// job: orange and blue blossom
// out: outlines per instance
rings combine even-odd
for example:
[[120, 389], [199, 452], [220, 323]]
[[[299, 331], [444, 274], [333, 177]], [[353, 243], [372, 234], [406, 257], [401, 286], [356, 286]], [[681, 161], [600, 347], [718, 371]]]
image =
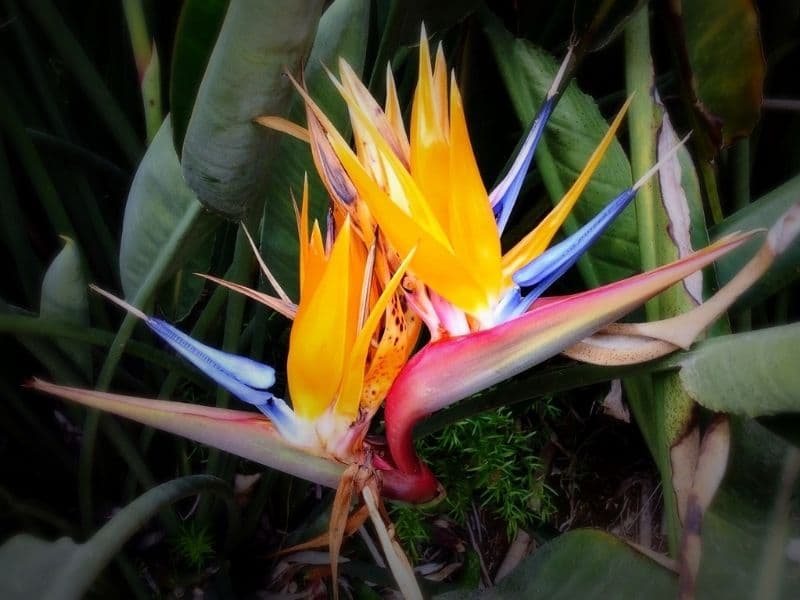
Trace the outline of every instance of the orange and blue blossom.
[[[385, 497], [426, 503], [441, 492], [439, 484], [413, 450], [412, 429], [421, 418], [571, 348], [621, 318], [658, 293], [740, 245], [749, 234], [733, 236], [668, 265], [601, 288], [561, 298], [541, 297], [551, 284], [570, 268], [636, 196], [636, 191], [658, 166], [613, 200], [577, 233], [547, 249], [602, 159], [625, 115], [626, 103], [571, 188], [543, 221], [505, 254], [499, 242], [540, 136], [557, 100], [560, 72], [506, 175], [490, 193], [485, 189], [473, 154], [460, 93], [452, 77], [449, 84], [443, 51], [438, 49], [433, 66], [424, 32], [420, 44], [419, 78], [407, 133], [391, 71], [387, 71], [387, 102], [381, 107], [346, 63], [340, 63], [340, 81], [333, 78], [348, 106], [354, 137], [352, 148], [299, 83], [296, 87], [306, 102], [307, 130], [267, 118], [267, 123], [308, 140], [316, 167], [332, 201], [325, 236], [317, 222], [309, 226], [307, 186], [299, 213], [300, 300], [295, 305], [264, 269], [279, 297], [270, 296], [234, 283], [211, 279], [249, 296], [293, 319], [287, 362], [289, 404], [269, 392], [275, 377], [272, 368], [201, 345], [165, 322], [136, 312], [154, 332], [225, 389], [263, 413], [226, 410], [92, 392], [34, 382], [34, 387], [188, 437], [332, 487], [362, 466], [377, 470]], [[372, 418], [385, 399], [386, 446], [366, 438]], [[430, 332], [430, 341], [412, 357], [422, 320]]]
[[[241, 401], [255, 406], [262, 414], [129, 397], [61, 387], [34, 380], [34, 387], [198, 440], [335, 488], [345, 464], [368, 462], [364, 441], [372, 416], [379, 407], [394, 378], [407, 359], [417, 339], [420, 325], [397, 290], [413, 252], [390, 272], [388, 267], [375, 268], [386, 259], [374, 244], [370, 249], [354, 234], [349, 215], [330, 220], [328, 237], [324, 240], [318, 222], [308, 225], [308, 193], [305, 185], [298, 223], [300, 242], [300, 301], [295, 305], [278, 287], [279, 297], [274, 297], [214, 278], [219, 283], [257, 299], [293, 319], [287, 361], [288, 385], [291, 405], [269, 392], [275, 381], [275, 369], [244, 357], [226, 353], [198, 342], [165, 321], [151, 316], [101, 290], [97, 291], [136, 315], [176, 352]], [[291, 448], [306, 453], [311, 460], [307, 464], [286, 451]], [[395, 487], [389, 477], [386, 485], [389, 493], [396, 487], [402, 492], [402, 481]]]
[[483, 184], [471, 146], [461, 95], [452, 77], [449, 85], [443, 53], [439, 47], [433, 68], [424, 30], [420, 45], [419, 79], [414, 97], [408, 135], [402, 121], [391, 72], [387, 73], [387, 102], [382, 110], [345, 61], [340, 63], [340, 81], [333, 78], [347, 104], [355, 139], [353, 150], [310, 97], [298, 86], [306, 101], [309, 138], [317, 167], [331, 194], [351, 214], [358, 230], [371, 234], [374, 222], [388, 247], [403, 256], [416, 247], [404, 285], [410, 303], [426, 323], [433, 339], [489, 328], [520, 314], [556, 279], [561, 276], [633, 200], [637, 190], [655, 170], [620, 195], [573, 237], [545, 251], [576, 203], [611, 143], [628, 107], [626, 102], [575, 183], [551, 213], [531, 232], [505, 253], [501, 252], [500, 237], [520, 191], [521, 184], [557, 97], [561, 71], [506, 175], [490, 194]]
[[[522, 371], [581, 342], [638, 307], [648, 299], [741, 244], [748, 235], [735, 236], [664, 267], [593, 291], [557, 299], [542, 298], [543, 293], [566, 272], [635, 198], [637, 190], [660, 168], [658, 164], [613, 200], [577, 232], [547, 249], [600, 163], [623, 118], [630, 100], [625, 104], [568, 192], [544, 220], [505, 254], [501, 253], [500, 236], [507, 222], [538, 141], [557, 100], [563, 66], [507, 174], [490, 194], [484, 188], [472, 150], [460, 94], [452, 76], [449, 85], [443, 53], [439, 47], [433, 66], [424, 30], [420, 42], [419, 75], [407, 134], [403, 123], [391, 72], [387, 72], [387, 101], [382, 109], [344, 61], [339, 62], [340, 79], [330, 75], [348, 106], [354, 137], [353, 149], [301, 86], [296, 86], [306, 102], [309, 140], [318, 169], [331, 195], [358, 224], [356, 228], [371, 239], [374, 229], [391, 254], [417, 249], [402, 285], [409, 302], [429, 328], [431, 340], [400, 372], [386, 399], [385, 414], [388, 454], [374, 456], [373, 464], [391, 474], [398, 470], [408, 475], [416, 501], [429, 501], [439, 492], [436, 480], [413, 450], [412, 431], [415, 424], [429, 414]], [[678, 146], [661, 161], [671, 160]]]

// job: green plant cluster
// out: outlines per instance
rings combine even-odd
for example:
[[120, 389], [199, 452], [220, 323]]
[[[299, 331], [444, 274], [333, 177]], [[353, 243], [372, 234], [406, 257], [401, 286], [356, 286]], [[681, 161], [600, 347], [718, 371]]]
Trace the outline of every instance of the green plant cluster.
[[512, 539], [519, 528], [524, 528], [548, 521], [554, 511], [554, 491], [545, 484], [540, 453], [549, 436], [546, 428], [535, 424], [544, 423], [543, 416], [556, 417], [559, 409], [548, 398], [522, 411], [504, 407], [448, 425], [438, 433], [424, 438], [418, 445], [419, 453], [439, 477], [447, 492], [442, 504], [426, 510], [411, 506], [393, 507], [396, 533], [413, 555], [418, 555], [421, 544], [431, 539], [425, 522], [430, 513], [445, 514], [461, 526], [465, 526], [474, 508], [478, 508], [490, 518], [503, 524], [508, 538]]

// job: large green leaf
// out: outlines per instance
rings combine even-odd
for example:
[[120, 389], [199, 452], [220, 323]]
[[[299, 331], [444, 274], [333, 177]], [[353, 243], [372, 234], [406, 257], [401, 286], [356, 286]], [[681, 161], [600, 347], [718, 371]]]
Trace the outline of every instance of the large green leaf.
[[[800, 199], [800, 175], [790, 180], [729, 217], [710, 231], [712, 239], [718, 239], [733, 232], [771, 227], [781, 215]], [[735, 308], [745, 308], [758, 303], [784, 288], [800, 277], [800, 238], [798, 238], [781, 254], [763, 277], [739, 298]], [[732, 279], [758, 248], [761, 242], [760, 238], [747, 244], [747, 249], [723, 258], [718, 262], [716, 267], [719, 284], [723, 285]]]
[[[40, 318], [86, 328], [89, 324], [88, 286], [84, 272], [80, 250], [75, 242], [65, 237], [65, 245], [48, 267], [42, 284], [40, 310]], [[87, 380], [91, 377], [91, 353], [88, 345], [76, 341], [58, 340], [57, 344], [62, 351], [73, 360]]]
[[645, 589], [647, 598], [675, 598], [677, 591], [677, 579], [673, 573], [618, 539], [601, 531], [591, 530], [575, 530], [558, 537], [540, 548], [531, 556], [523, 560], [512, 573], [495, 587], [469, 594], [455, 592], [438, 597], [444, 599], [467, 598], [477, 600], [509, 598], [542, 599], [609, 598], [626, 599], [641, 598]]
[[[315, 218], [323, 219], [328, 205], [327, 194], [317, 175], [308, 144], [283, 134], [278, 141], [276, 155], [272, 163], [266, 187], [266, 202], [261, 234], [261, 247], [270, 268], [289, 295], [296, 299], [299, 292], [297, 223], [291, 198], [292, 191], [298, 199], [303, 183], [304, 172], [309, 175], [311, 212]], [[305, 81], [312, 96], [343, 134], [349, 132], [349, 122], [345, 104], [325, 72], [323, 66], [335, 70], [339, 56], [347, 61], [357, 74], [362, 74], [364, 64], [370, 13], [368, 0], [335, 0], [322, 16], [305, 73]], [[305, 121], [304, 107], [299, 97], [294, 97], [289, 119], [301, 123]]]
[[80, 599], [89, 589], [96, 578], [121, 549], [125, 542], [139, 530], [162, 509], [181, 499], [204, 492], [224, 495], [232, 500], [230, 488], [222, 479], [204, 475], [192, 475], [162, 484], [148, 491], [121, 510], [91, 538], [84, 543], [77, 543], [70, 538], [61, 538], [51, 542], [26, 534], [19, 534], [6, 541], [0, 548], [0, 596], [8, 600], [35, 598], [50, 600]]
[[266, 114], [287, 114], [292, 90], [291, 83], [284, 74], [287, 69], [296, 74], [311, 45], [323, 4], [323, 0], [274, 0], [270, 2], [251, 2], [237, 1], [230, 4], [219, 35], [198, 91], [184, 140], [181, 160], [185, 179], [205, 206], [230, 218], [240, 219], [255, 201], [263, 198], [263, 188], [275, 150], [276, 134], [252, 122], [256, 117]]
[[693, 399], [710, 410], [752, 416], [759, 416], [791, 411], [800, 412], [800, 371], [797, 367], [796, 350], [800, 344], [800, 323], [757, 331], [725, 336], [706, 341], [681, 361], [680, 380]]
[[[543, 180], [552, 201], [557, 202], [571, 185], [609, 127], [593, 99], [581, 92], [573, 82], [566, 89], [551, 118], [537, 152], [536, 159]], [[528, 126], [544, 99], [558, 70], [557, 60], [525, 40], [515, 38], [492, 16], [484, 13], [483, 26], [518, 118], [522, 126]], [[628, 208], [592, 248], [580, 265], [581, 273], [589, 285], [594, 286], [623, 278], [639, 271], [639, 255], [634, 208]], [[616, 140], [610, 147], [605, 157], [565, 225], [565, 232], [571, 233], [591, 218], [612, 199], [631, 185], [631, 169], [622, 146]]]
[[169, 91], [170, 97], [170, 110], [173, 126], [173, 137], [176, 149], [181, 149], [198, 89], [210, 57], [230, 0], [186, 0], [183, 4], [175, 35]]
[[167, 241], [183, 221], [190, 220], [185, 240], [171, 258], [168, 267], [159, 275], [162, 283], [180, 271], [181, 275], [175, 279], [165, 294], [168, 301], [161, 303], [171, 319], [179, 320], [198, 299], [202, 288], [202, 280], [191, 274], [208, 270], [212, 246], [206, 237], [218, 223], [218, 219], [201, 211], [196, 196], [185, 183], [173, 144], [171, 122], [168, 116], [151, 143], [138, 169], [131, 186], [126, 204], [120, 250], [120, 275], [125, 298], [129, 300], [135, 298], [159, 257], [163, 252]]
[[763, 52], [761, 46], [755, 3], [751, 0], [682, 0], [679, 4], [681, 11], [681, 19], [685, 36], [685, 56], [690, 72], [685, 74], [696, 94], [695, 106], [696, 112], [714, 142], [728, 144], [733, 139], [750, 134], [760, 115], [765, 68]]

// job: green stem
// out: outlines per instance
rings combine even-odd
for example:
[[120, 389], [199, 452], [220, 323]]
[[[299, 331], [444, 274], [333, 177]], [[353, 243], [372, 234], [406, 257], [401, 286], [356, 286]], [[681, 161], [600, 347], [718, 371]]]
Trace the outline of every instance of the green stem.
[[[150, 301], [167, 268], [202, 211], [200, 203], [194, 203], [187, 211], [178, 223], [167, 241], [164, 245], [155, 262], [131, 301], [132, 306], [141, 308]], [[136, 316], [127, 313], [111, 346], [98, 378], [97, 390], [107, 390], [130, 337], [138, 320]]]
[[[625, 31], [626, 81], [628, 95], [635, 94], [628, 113], [628, 123], [630, 135], [630, 159], [634, 181], [657, 162], [656, 135], [658, 124], [655, 117], [652, 96], [654, 81], [654, 75], [650, 52], [649, 15], [646, 5], [634, 15]], [[654, 242], [657, 232], [658, 219], [657, 212], [659, 206], [655, 178], [652, 178], [640, 188], [635, 199], [641, 267], [642, 271], [651, 270], [659, 266], [657, 248]], [[658, 305], [652, 301], [647, 304], [647, 315], [650, 320], [658, 318]]]
[[148, 143], [153, 139], [163, 120], [163, 114], [161, 98], [160, 71], [160, 63], [156, 47], [149, 33], [143, 7], [141, 0], [123, 0], [122, 2], [137, 70], [139, 75]]
[[708, 160], [699, 160], [700, 177], [707, 201], [710, 209], [712, 220], [715, 225], [721, 223], [724, 219], [717, 183], [715, 168]]
[[[647, 442], [660, 472], [662, 482], [667, 535], [670, 551], [674, 555], [678, 551], [681, 537], [681, 526], [676, 495], [672, 482], [673, 476], [670, 451], [675, 435], [675, 419], [679, 419], [678, 426], [683, 427], [685, 423], [681, 403], [683, 399], [673, 395], [674, 388], [662, 375], [653, 379], [646, 376], [631, 381], [626, 387], [631, 404], [643, 434], [649, 434]], [[657, 162], [657, 135], [660, 124], [652, 94], [654, 87], [654, 72], [651, 55], [648, 5], [646, 3], [631, 19], [625, 30], [625, 72], [628, 94], [635, 94], [628, 114], [633, 178], [637, 179]], [[660, 236], [665, 235], [661, 227], [664, 217], [656, 179], [652, 178], [637, 191], [636, 208], [641, 268], [645, 272], [659, 266]], [[662, 310], [657, 296], [646, 304], [647, 320], [656, 320], [661, 317]]]
[[781, 598], [781, 585], [787, 562], [785, 556], [787, 544], [790, 535], [792, 518], [792, 492], [800, 474], [800, 450], [791, 446], [786, 452], [779, 482], [779, 487], [774, 494], [774, 506], [768, 527], [769, 534], [765, 538], [761, 562], [755, 587], [756, 593], [751, 597], [766, 600]]

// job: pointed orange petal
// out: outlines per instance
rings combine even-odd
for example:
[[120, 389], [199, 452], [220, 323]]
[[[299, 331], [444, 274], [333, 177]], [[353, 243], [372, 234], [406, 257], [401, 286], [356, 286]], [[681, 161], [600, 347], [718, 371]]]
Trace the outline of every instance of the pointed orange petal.
[[439, 121], [439, 126], [445, 135], [449, 128], [448, 117], [447, 72], [447, 67], [442, 46], [440, 42], [437, 49], [433, 74], [433, 88], [435, 112]]
[[[410, 127], [411, 173], [425, 197], [438, 221], [446, 228], [449, 223], [448, 213], [449, 207], [448, 173], [449, 169], [448, 131], [444, 126], [447, 107], [445, 91], [443, 107], [441, 97], [441, 84], [436, 85], [431, 68], [429, 48], [423, 31], [420, 43], [418, 82], [414, 97]], [[443, 84], [446, 88], [446, 77]]]
[[396, 88], [394, 77], [391, 70], [391, 65], [387, 63], [386, 82], [386, 93], [385, 112], [387, 119], [391, 126], [400, 145], [404, 164], [410, 165], [410, 147], [408, 137], [406, 132], [402, 113]]
[[[475, 278], [468, 267], [453, 252], [448, 240], [415, 183], [396, 156], [379, 136], [375, 137], [374, 142], [393, 177], [393, 188], [403, 190], [394, 197], [390, 197], [370, 176], [346, 142], [302, 87], [297, 86], [298, 91], [303, 97], [308, 108], [324, 128], [333, 149], [356, 189], [359, 197], [369, 206], [369, 210], [396, 251], [407, 255], [413, 247], [418, 247], [411, 268], [428, 285], [443, 297], [468, 312], [477, 313], [487, 308], [486, 297], [483, 284]], [[368, 131], [372, 129], [368, 121], [361, 113], [358, 106], [354, 104], [352, 112]], [[408, 196], [407, 211], [399, 205], [402, 193]]]
[[476, 277], [484, 283], [487, 293], [494, 296], [489, 302], [500, 296], [502, 284], [500, 241], [493, 212], [474, 157], [461, 98], [453, 76], [450, 91], [450, 198], [450, 235], [455, 252], [467, 264], [471, 265]]
[[345, 361], [346, 331], [344, 323], [348, 313], [350, 300], [347, 288], [349, 278], [351, 231], [348, 219], [336, 240], [319, 283], [310, 297], [303, 296], [291, 331], [289, 352], [287, 362], [288, 381], [294, 410], [299, 416], [309, 419], [316, 418], [330, 405], [340, 385]]

